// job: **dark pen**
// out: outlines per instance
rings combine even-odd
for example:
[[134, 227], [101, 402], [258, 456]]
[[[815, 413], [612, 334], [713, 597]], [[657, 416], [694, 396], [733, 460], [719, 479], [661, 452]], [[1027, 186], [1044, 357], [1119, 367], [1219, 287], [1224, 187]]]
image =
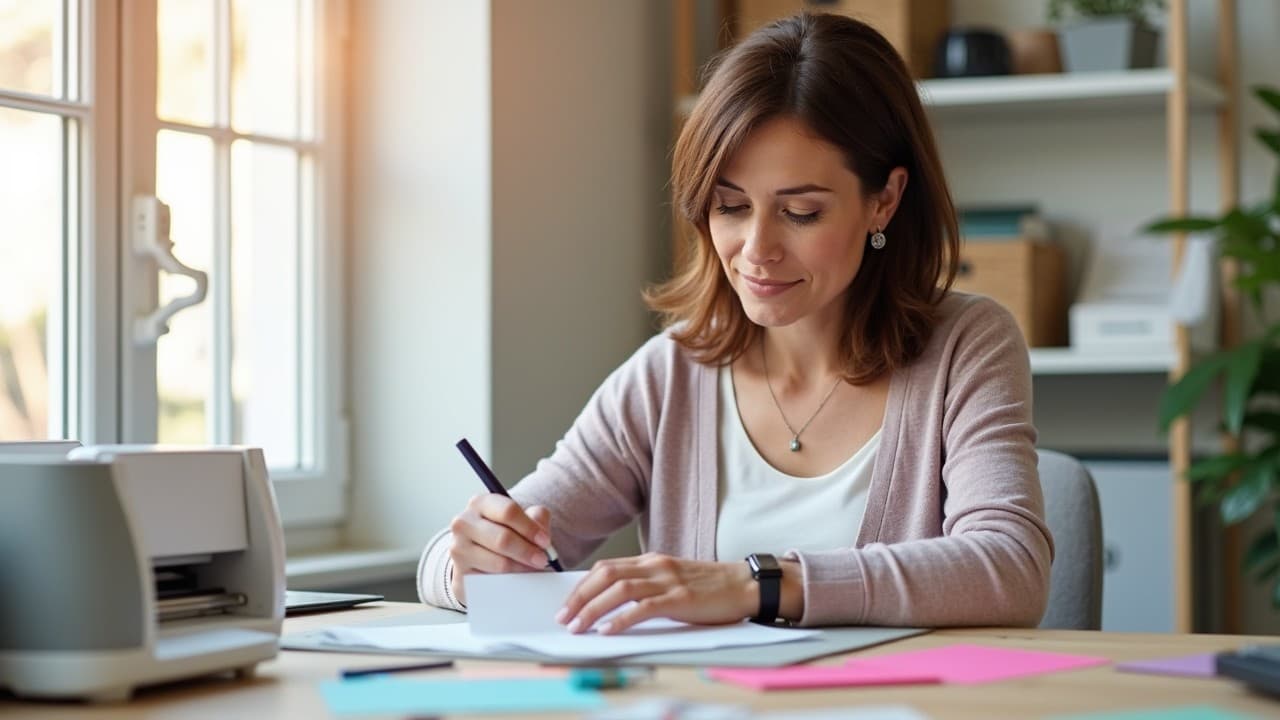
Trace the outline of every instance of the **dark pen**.
[[[491, 470], [465, 438], [459, 441], [456, 446], [489, 491], [510, 498], [509, 494]], [[548, 560], [548, 565], [557, 572], [564, 572], [563, 568], [558, 559], [558, 552], [549, 544], [545, 550]]]
[[349, 678], [391, 673], [451, 668], [454, 664], [452, 660], [435, 662], [406, 665], [368, 668], [344, 669], [340, 671], [340, 677]]

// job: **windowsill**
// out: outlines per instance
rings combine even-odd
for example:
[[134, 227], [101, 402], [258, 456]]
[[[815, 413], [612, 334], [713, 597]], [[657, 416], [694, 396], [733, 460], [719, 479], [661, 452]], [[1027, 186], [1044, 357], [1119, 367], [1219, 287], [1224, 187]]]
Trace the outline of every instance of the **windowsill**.
[[286, 563], [287, 586], [291, 589], [315, 589], [346, 586], [356, 584], [389, 581], [415, 577], [420, 553], [418, 549], [371, 549], [336, 548], [324, 551], [312, 551], [287, 558]]

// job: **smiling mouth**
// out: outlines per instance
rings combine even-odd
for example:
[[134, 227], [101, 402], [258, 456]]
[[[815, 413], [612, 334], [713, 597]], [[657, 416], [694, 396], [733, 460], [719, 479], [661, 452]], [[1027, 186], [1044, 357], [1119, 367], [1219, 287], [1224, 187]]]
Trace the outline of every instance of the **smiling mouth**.
[[799, 284], [801, 280], [786, 281], [774, 280], [759, 278], [743, 274], [742, 277], [747, 287], [753, 294], [764, 297], [773, 296], [782, 293]]

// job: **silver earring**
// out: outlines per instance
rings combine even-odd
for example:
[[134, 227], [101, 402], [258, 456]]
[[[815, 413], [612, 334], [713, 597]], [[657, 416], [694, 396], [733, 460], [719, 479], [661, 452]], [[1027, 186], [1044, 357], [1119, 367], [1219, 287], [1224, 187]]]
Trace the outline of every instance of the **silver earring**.
[[887, 240], [885, 234], [879, 228], [871, 237], [870, 243], [873, 248], [877, 250], [881, 250], [885, 247]]

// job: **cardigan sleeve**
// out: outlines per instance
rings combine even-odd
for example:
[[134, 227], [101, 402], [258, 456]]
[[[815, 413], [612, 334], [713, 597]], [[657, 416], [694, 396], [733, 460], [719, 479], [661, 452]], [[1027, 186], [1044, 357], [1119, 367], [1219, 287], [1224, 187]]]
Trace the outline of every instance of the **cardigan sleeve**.
[[1045, 522], [1031, 414], [1031, 379], [1028, 356], [1021, 334], [1007, 311], [984, 299], [958, 319], [947, 349], [949, 360], [941, 415], [941, 477], [908, 476], [907, 482], [942, 482], [944, 490], [941, 536], [888, 544], [874, 543], [855, 549], [787, 553], [801, 563], [805, 597], [801, 625], [851, 624], [937, 626], [972, 625], [1034, 626], [1040, 621], [1047, 603], [1053, 542]]
[[[510, 496], [523, 507], [542, 505], [551, 513], [552, 542], [566, 568], [576, 567], [610, 536], [640, 514], [646, 506], [652, 463], [652, 441], [660, 416], [662, 384], [666, 369], [661, 358], [662, 344], [673, 342], [660, 334], [613, 372], [595, 392], [550, 457], [540, 460], [534, 471], [510, 489]], [[466, 610], [452, 594], [450, 581], [452, 569], [449, 553], [452, 546], [452, 534], [446, 529], [435, 536], [423, 552], [418, 575], [419, 596], [425, 603], [458, 610]]]

